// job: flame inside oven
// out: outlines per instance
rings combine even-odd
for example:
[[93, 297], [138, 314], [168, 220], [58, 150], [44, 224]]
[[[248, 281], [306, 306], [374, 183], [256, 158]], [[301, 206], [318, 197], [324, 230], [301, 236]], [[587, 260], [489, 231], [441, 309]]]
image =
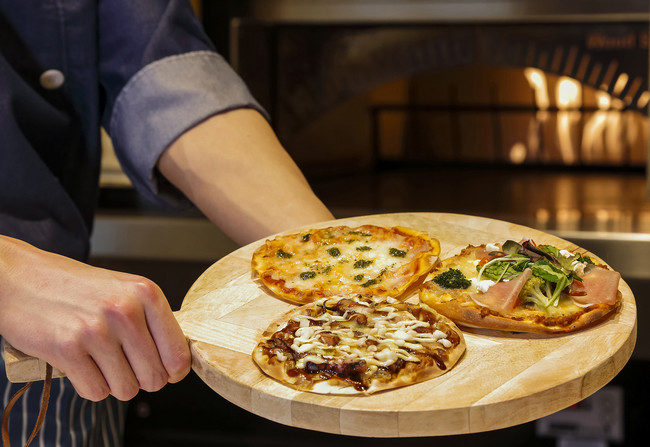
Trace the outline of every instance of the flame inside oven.
[[[552, 96], [557, 107], [556, 137], [562, 163], [566, 165], [573, 165], [579, 158], [588, 164], [606, 160], [619, 163], [625, 161], [627, 148], [638, 145], [641, 137], [648, 134], [648, 122], [640, 115], [624, 110], [624, 102], [604, 91], [593, 91], [596, 102], [596, 110], [583, 117], [583, 85], [575, 79], [565, 76], [558, 77], [555, 92], [550, 92], [546, 74], [540, 69], [529, 67], [524, 70], [524, 75], [534, 92], [535, 104], [539, 112], [531, 118], [528, 142], [515, 142], [510, 149], [510, 162], [517, 164], [523, 163], [529, 154], [534, 157], [540, 152], [537, 130], [547, 121]], [[621, 72], [614, 86], [613, 93], [618, 95], [628, 87], [629, 79], [627, 74]], [[647, 105], [648, 95], [640, 95], [637, 106], [641, 110]], [[634, 92], [638, 87], [638, 81], [627, 92]]]

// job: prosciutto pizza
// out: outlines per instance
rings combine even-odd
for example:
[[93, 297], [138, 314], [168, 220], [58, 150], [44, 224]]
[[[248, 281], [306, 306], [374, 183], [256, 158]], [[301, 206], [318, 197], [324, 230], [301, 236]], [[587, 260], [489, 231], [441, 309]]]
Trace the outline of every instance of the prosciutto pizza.
[[436, 262], [440, 249], [439, 242], [425, 233], [402, 227], [386, 228], [369, 224], [356, 227], [340, 226], [309, 230], [294, 234], [279, 236], [272, 240], [267, 240], [252, 256], [252, 268], [264, 285], [277, 296], [298, 304], [305, 304], [324, 297], [359, 293], [363, 294], [391, 296], [397, 298], [419, 280], [423, 279]]
[[253, 359], [266, 374], [284, 384], [299, 390], [323, 394], [368, 394], [413, 384], [439, 376], [450, 370], [458, 361], [465, 349], [465, 341], [461, 332], [451, 321], [425, 305], [407, 303], [383, 296], [352, 295], [343, 297], [322, 297], [311, 303], [293, 309], [271, 324], [261, 337], [252, 354]]
[[582, 329], [600, 321], [612, 313], [620, 306], [621, 294], [618, 289], [620, 274], [604, 265], [597, 264], [589, 256], [548, 245], [536, 245], [531, 239], [518, 242], [510, 241], [500, 244], [469, 246], [456, 255], [444, 260], [434, 268], [419, 291], [420, 300], [461, 325], [511, 331], [549, 333], [567, 333]]

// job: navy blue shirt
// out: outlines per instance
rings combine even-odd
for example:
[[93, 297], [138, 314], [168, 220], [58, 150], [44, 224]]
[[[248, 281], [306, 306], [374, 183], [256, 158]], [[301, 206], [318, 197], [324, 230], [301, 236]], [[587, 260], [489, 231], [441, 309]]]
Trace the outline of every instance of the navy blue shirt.
[[[111, 137], [116, 154], [135, 187], [149, 199], [171, 206], [189, 206], [181, 193], [159, 177], [155, 165], [162, 152], [183, 132], [214, 114], [241, 107], [260, 108], [233, 70], [214, 50], [187, 0], [0, 0], [0, 234], [22, 239], [40, 248], [81, 260], [86, 260], [96, 202], [101, 155], [100, 127], [104, 127]], [[41, 437], [49, 445], [88, 445], [94, 436], [98, 445], [118, 444], [123, 412], [117, 402], [109, 399], [98, 405], [79, 399], [66, 379], [54, 382], [51, 406]], [[21, 407], [13, 408], [11, 429], [14, 444], [20, 444], [38, 409], [39, 391], [34, 387]], [[16, 387], [6, 384], [4, 362], [0, 362], [0, 402], [5, 402]], [[91, 428], [102, 425], [114, 429], [111, 433]]]

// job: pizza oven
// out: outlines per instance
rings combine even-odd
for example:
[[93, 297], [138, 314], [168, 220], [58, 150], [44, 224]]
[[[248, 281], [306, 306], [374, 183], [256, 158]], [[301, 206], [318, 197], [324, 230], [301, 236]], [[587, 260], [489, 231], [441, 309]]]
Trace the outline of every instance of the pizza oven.
[[[650, 309], [644, 301], [650, 290], [650, 183], [648, 179], [650, 134], [649, 109], [649, 4], [647, 0], [602, 0], [221, 0], [198, 2], [207, 32], [267, 110], [280, 139], [305, 174], [316, 192], [337, 217], [393, 212], [424, 211], [463, 213], [506, 220], [552, 232], [598, 254], [622, 273], [637, 298], [639, 326], [637, 345], [631, 361], [608, 386], [562, 415], [498, 431], [438, 438], [371, 439], [375, 446], [552, 445], [636, 445], [649, 436], [647, 376], [650, 372], [650, 335], [643, 321], [650, 321]], [[137, 200], [124, 199], [123, 188], [103, 187], [94, 239], [95, 263], [147, 275], [160, 284], [176, 309], [188, 288], [221, 251], [225, 254], [235, 246], [222, 243], [197, 216], [169, 216]], [[294, 429], [252, 415], [214, 394], [193, 374], [184, 381], [153, 394], [142, 394], [130, 405], [127, 445], [273, 445], [292, 446], [357, 445], [369, 440]], [[152, 234], [165, 238], [164, 246], [150, 239]]]
[[[210, 2], [204, 2], [205, 24], [271, 116], [278, 135], [321, 197], [340, 216], [381, 212], [431, 210], [470, 213], [503, 218], [546, 229], [650, 232], [646, 171], [650, 133], [648, 117], [648, 3], [644, 0], [582, 2], [497, 0], [486, 1], [404, 0], [255, 0], [232, 3], [228, 12]], [[229, 24], [228, 37], [215, 33]], [[548, 198], [540, 189], [552, 188]]]
[[[233, 19], [232, 62], [273, 116], [275, 128], [300, 165], [310, 173], [352, 173], [394, 163], [521, 165], [604, 166], [645, 167], [648, 136], [648, 22], [645, 16], [587, 13], [577, 17], [575, 11], [533, 11], [538, 2], [483, 2], [491, 11], [475, 11], [469, 16], [462, 7], [477, 6], [477, 2], [412, 1], [408, 2], [364, 1], [337, 2], [265, 1], [251, 3], [251, 15]], [[507, 5], [531, 6], [531, 11], [497, 17], [496, 8]], [[458, 8], [457, 16], [443, 15], [445, 6]], [[362, 15], [363, 7], [375, 10], [374, 16]]]

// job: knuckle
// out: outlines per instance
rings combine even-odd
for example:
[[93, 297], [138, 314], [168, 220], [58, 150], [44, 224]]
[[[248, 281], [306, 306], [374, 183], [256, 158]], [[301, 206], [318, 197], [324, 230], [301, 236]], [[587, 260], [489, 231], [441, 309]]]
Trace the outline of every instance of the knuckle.
[[77, 390], [77, 394], [82, 398], [90, 401], [97, 402], [103, 400], [103, 398], [90, 393], [87, 393], [81, 390]]
[[119, 389], [121, 390], [115, 391], [113, 390], [111, 393], [115, 398], [121, 401], [128, 401], [132, 399], [137, 395], [139, 391], [139, 387], [136, 385], [127, 385], [129, 386], [124, 386]]
[[153, 281], [141, 276], [133, 276], [129, 282], [129, 288], [131, 294], [147, 304], [152, 303], [156, 303], [162, 298], [162, 291]]
[[128, 328], [133, 327], [142, 315], [142, 310], [137, 304], [137, 303], [130, 300], [120, 299], [116, 299], [109, 304], [103, 309], [104, 317], [108, 321], [115, 323], [124, 328]]
[[58, 343], [56, 344], [57, 352], [58, 357], [65, 359], [72, 360], [80, 358], [83, 354], [84, 351], [81, 345], [79, 336], [69, 335], [70, 336], [65, 336], [59, 339]]
[[90, 319], [79, 323], [76, 333], [77, 333], [76, 337], [84, 346], [104, 346], [110, 337], [110, 333], [109, 329], [104, 322], [98, 319]]
[[168, 378], [166, 373], [162, 372], [153, 372], [151, 376], [146, 380], [140, 382], [140, 388], [148, 392], [154, 392], [158, 391], [164, 387], [168, 382]]
[[191, 367], [191, 356], [189, 348], [183, 350], [179, 350], [177, 354], [171, 357], [166, 365], [167, 370], [169, 375], [169, 382], [175, 383], [181, 380], [188, 374]]
[[93, 402], [98, 402], [107, 398], [109, 394], [108, 390], [104, 391], [98, 391], [90, 394], [86, 397], [87, 396], [81, 396], [88, 400], [95, 401]]
[[104, 399], [109, 396], [110, 392], [109, 388], [105, 386], [100, 386], [98, 385], [90, 387], [86, 386], [77, 386], [73, 381], [73, 385], [75, 388], [78, 395], [84, 399], [89, 400], [94, 402], [98, 402]]
[[88, 346], [104, 346], [109, 335], [108, 329], [104, 323], [96, 319], [88, 319], [84, 320], [80, 319], [66, 327], [65, 331], [61, 331], [56, 338], [56, 351], [57, 355], [66, 360], [78, 360], [88, 354]]

